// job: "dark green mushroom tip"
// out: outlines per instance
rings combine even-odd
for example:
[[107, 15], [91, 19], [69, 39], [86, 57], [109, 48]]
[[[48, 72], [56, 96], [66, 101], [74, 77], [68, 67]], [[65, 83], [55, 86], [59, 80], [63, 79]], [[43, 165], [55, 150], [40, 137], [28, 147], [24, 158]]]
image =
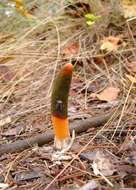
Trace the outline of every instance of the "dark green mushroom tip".
[[63, 67], [60, 71], [56, 77], [54, 81], [52, 93], [51, 100], [51, 111], [52, 115], [61, 118], [67, 118], [68, 114], [68, 99], [70, 87], [72, 78], [73, 66], [71, 63], [67, 63], [67, 64], [63, 66]]

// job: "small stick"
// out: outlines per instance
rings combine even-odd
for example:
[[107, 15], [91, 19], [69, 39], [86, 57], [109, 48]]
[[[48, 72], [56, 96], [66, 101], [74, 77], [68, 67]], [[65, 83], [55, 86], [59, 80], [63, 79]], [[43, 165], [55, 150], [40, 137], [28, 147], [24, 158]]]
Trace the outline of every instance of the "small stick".
[[[48, 132], [41, 134], [22, 140], [18, 140], [12, 143], [4, 144], [0, 145], [0, 155], [4, 154], [5, 153], [13, 153], [22, 151], [26, 149], [30, 148], [35, 145], [41, 146], [50, 142], [53, 141], [54, 137], [54, 135], [53, 130], [49, 130]], [[83, 120], [73, 122], [70, 127], [70, 132], [71, 134], [74, 129], [75, 133], [80, 133], [85, 131], [92, 127], [98, 127], [103, 125], [109, 120], [113, 113], [110, 113], [106, 114], [90, 118]]]

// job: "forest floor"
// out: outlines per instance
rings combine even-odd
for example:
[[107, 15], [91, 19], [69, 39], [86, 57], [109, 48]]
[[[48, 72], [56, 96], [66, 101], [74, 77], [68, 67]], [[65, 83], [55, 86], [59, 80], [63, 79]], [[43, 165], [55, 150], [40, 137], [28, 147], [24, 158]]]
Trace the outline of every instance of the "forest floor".
[[0, 156], [0, 189], [17, 190], [23, 190], [27, 189], [34, 190], [77, 190], [81, 188], [81, 190], [119, 190], [136, 189], [136, 79], [136, 18], [132, 19], [128, 19], [124, 17], [118, 4], [113, 5], [107, 1], [87, 1], [83, 3], [76, 2], [72, 5], [66, 1], [51, 1], [42, 0], [38, 1], [26, 1], [26, 6], [30, 14], [36, 17], [27, 19], [27, 15], [23, 16], [10, 5], [6, 7], [9, 13], [1, 12], [0, 25], [1, 30], [0, 35], [0, 144], [6, 144], [47, 132], [52, 129], [50, 107], [50, 97], [54, 78], [56, 74], [63, 65], [71, 61], [74, 66], [74, 70], [70, 92], [68, 113], [70, 122], [80, 121], [112, 112], [113, 114], [105, 124], [98, 127], [91, 126], [87, 131], [76, 135], [71, 149], [69, 152], [72, 156], [72, 160], [62, 161], [60, 165], [55, 165], [52, 160], [50, 150], [53, 146], [53, 142], [47, 144], [41, 147], [35, 146], [19, 152], [2, 154]]

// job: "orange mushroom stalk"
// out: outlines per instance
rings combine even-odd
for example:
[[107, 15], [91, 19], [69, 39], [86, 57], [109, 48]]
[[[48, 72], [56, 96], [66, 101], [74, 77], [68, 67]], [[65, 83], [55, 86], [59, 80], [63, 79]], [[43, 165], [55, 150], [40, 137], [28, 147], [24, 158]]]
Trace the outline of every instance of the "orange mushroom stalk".
[[68, 63], [62, 68], [54, 81], [54, 82], [51, 99], [51, 116], [54, 132], [55, 136], [54, 145], [55, 143], [55, 148], [59, 150], [62, 150], [68, 147], [71, 139], [69, 130], [68, 111], [68, 99], [71, 82], [73, 69], [73, 65], [70, 63]]

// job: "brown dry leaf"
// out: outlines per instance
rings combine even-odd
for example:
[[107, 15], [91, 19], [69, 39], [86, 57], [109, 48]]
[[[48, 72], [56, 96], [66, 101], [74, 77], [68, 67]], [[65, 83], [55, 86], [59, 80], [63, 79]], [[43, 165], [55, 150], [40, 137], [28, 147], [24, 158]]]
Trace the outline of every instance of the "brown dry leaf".
[[19, 125], [13, 128], [9, 128], [9, 129], [0, 135], [4, 136], [8, 136], [6, 137], [10, 136], [14, 136], [19, 135], [24, 131], [25, 127], [23, 125]]
[[113, 86], [109, 87], [108, 87], [101, 92], [101, 93], [96, 95], [98, 99], [104, 101], [109, 101], [107, 102], [111, 101], [116, 100], [120, 91], [120, 89], [116, 87], [111, 87]]
[[136, 83], [136, 77], [134, 77], [130, 75], [126, 74], [126, 76], [132, 83]]
[[63, 49], [62, 53], [67, 56], [70, 56], [78, 54], [79, 50], [79, 44], [77, 43], [69, 43], [71, 44], [67, 44], [69, 45]]
[[[95, 157], [92, 165], [95, 175], [99, 175], [101, 173], [105, 176], [109, 176], [113, 175], [113, 174], [116, 170], [114, 165], [113, 160], [109, 155], [107, 155], [102, 151], [100, 151], [98, 150]], [[95, 166], [97, 166], [97, 168], [95, 171]], [[100, 172], [100, 173], [98, 172], [99, 170]]]
[[0, 65], [0, 78], [1, 78], [6, 82], [7, 82], [11, 81], [14, 77], [13, 71], [12, 73], [11, 70], [5, 65]]
[[136, 0], [122, 0], [122, 4], [124, 15], [125, 18], [129, 18], [136, 17]]
[[100, 45], [100, 50], [106, 51], [107, 52], [116, 51], [118, 48], [119, 43], [121, 42], [121, 38], [120, 37], [110, 36], [109, 37], [105, 37], [103, 41], [102, 42], [101, 47]]

